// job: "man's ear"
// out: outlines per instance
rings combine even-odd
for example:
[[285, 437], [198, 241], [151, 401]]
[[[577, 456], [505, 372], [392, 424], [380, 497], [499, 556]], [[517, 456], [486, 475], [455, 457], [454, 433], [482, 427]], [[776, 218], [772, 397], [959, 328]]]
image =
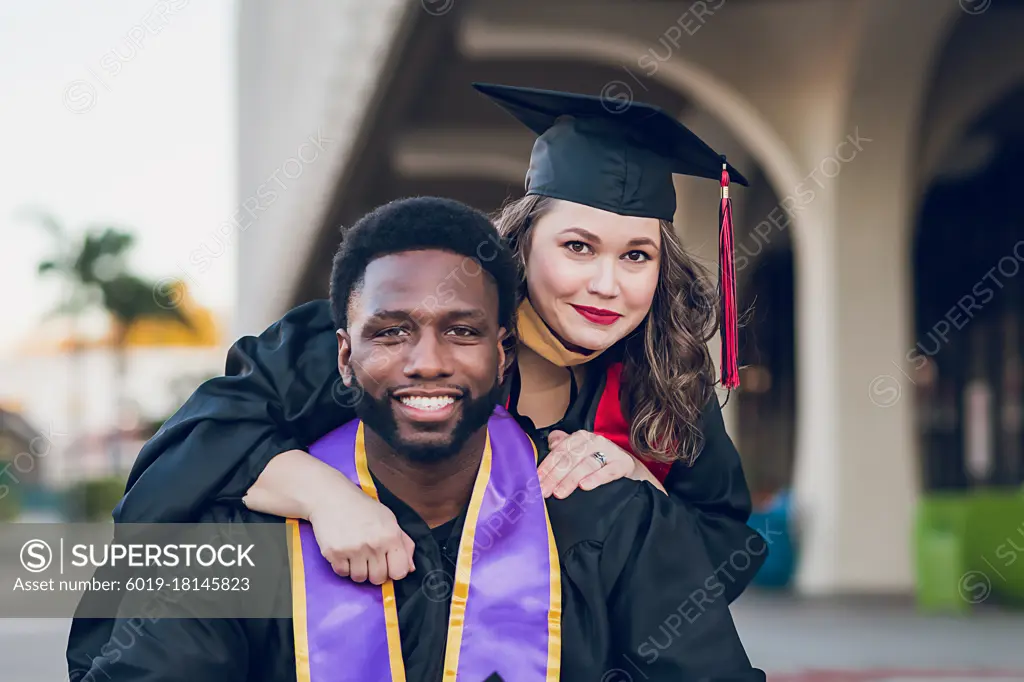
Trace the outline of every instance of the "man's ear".
[[503, 327], [498, 330], [497, 338], [498, 362], [498, 381], [500, 384], [504, 377], [506, 355], [503, 343], [507, 335], [507, 330]]
[[345, 387], [351, 387], [353, 380], [353, 371], [351, 363], [351, 340], [347, 331], [339, 328], [336, 332], [338, 343], [338, 369]]

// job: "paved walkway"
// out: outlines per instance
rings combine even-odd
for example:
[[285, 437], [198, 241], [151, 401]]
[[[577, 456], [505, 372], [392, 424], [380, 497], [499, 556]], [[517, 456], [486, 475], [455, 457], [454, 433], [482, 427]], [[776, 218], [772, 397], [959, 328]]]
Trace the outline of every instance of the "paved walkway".
[[768, 672], [771, 682], [898, 682], [916, 680], [1024, 682], [1024, 613], [987, 608], [966, 616], [934, 616], [917, 613], [908, 600], [869, 598], [822, 601], [774, 597], [751, 592], [743, 596], [733, 607], [734, 617], [752, 662]]
[[[831, 601], [803, 601], [748, 593], [733, 606], [735, 620], [752, 661], [767, 672], [772, 682], [1024, 682], [1024, 614], [985, 609], [970, 616], [926, 616], [918, 613], [905, 601], [866, 599]], [[0, 681], [5, 682], [66, 682], [63, 658], [69, 622], [62, 620], [0, 620]], [[632, 682], [644, 682], [638, 673]]]

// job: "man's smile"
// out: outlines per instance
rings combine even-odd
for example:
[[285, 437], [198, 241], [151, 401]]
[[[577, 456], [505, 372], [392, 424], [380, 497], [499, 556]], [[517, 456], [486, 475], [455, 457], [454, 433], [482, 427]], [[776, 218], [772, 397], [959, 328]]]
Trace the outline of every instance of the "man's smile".
[[455, 403], [455, 398], [451, 397], [437, 397], [411, 396], [399, 399], [403, 405], [421, 410], [432, 411], [441, 409]]
[[462, 392], [453, 388], [437, 389], [428, 389], [409, 388], [396, 390], [391, 396], [398, 402], [400, 413], [408, 420], [421, 423], [428, 422], [434, 423], [447, 421], [455, 411], [458, 402], [462, 397]]

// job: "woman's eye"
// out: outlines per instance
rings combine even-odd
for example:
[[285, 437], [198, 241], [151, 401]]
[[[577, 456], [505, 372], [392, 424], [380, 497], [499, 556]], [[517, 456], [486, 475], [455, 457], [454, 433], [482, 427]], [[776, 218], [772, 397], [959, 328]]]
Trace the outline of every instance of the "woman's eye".
[[566, 242], [564, 246], [573, 253], [578, 254], [585, 254], [590, 252], [590, 246], [584, 242], [576, 240], [572, 241]]
[[635, 263], [643, 262], [651, 260], [651, 258], [646, 252], [638, 250], [634, 250], [629, 252], [625, 254], [624, 258], [632, 262], [637, 262]]

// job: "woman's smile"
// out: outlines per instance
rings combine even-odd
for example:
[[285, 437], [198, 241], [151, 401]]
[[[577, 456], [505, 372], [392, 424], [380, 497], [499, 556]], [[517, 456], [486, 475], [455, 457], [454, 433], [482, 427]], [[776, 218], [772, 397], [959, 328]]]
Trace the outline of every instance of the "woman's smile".
[[573, 304], [569, 304], [584, 318], [593, 323], [605, 326], [612, 324], [622, 317], [621, 314], [610, 310], [588, 306]]

